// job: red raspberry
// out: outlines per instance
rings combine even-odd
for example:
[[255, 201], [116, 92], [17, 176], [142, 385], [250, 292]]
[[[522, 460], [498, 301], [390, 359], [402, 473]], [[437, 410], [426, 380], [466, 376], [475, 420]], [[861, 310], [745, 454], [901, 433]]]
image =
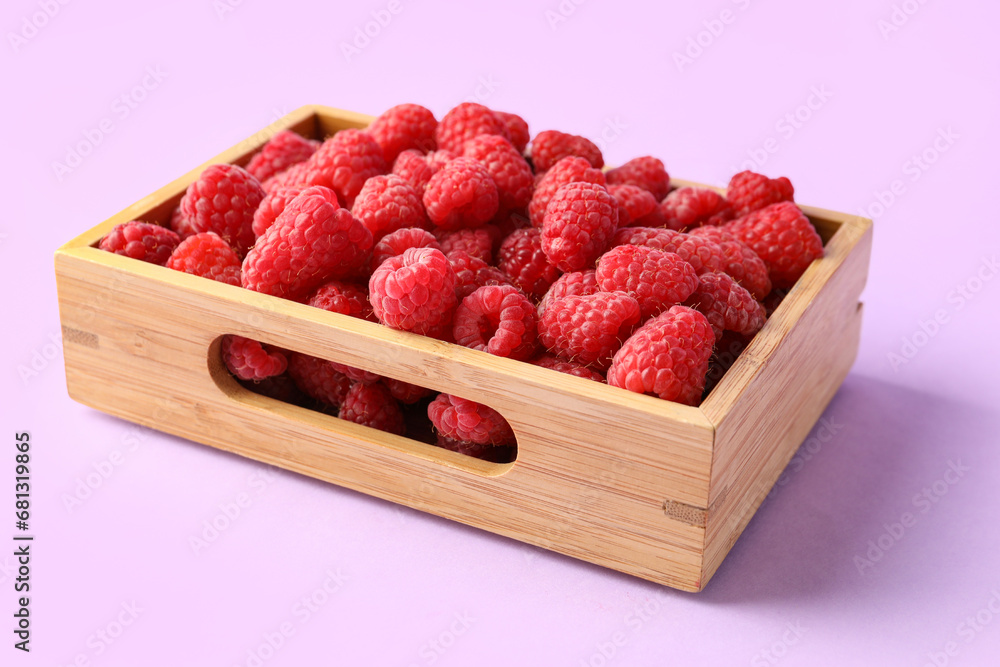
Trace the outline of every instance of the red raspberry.
[[604, 383], [605, 379], [603, 375], [592, 369], [575, 362], [565, 360], [550, 354], [544, 354], [530, 361], [534, 365], [582, 378]]
[[164, 265], [181, 240], [178, 234], [170, 229], [156, 224], [134, 220], [129, 222], [117, 225], [100, 241], [99, 248], [105, 251], [160, 265]]
[[455, 396], [441, 393], [428, 406], [428, 415], [432, 423], [439, 433], [449, 438], [480, 444], [488, 444], [496, 446], [516, 444], [515, 436], [509, 424], [498, 412], [487, 406]]
[[408, 150], [399, 154], [392, 168], [392, 173], [402, 177], [412, 184], [422, 196], [431, 178], [442, 167], [457, 156], [447, 151], [440, 150], [424, 155], [414, 150]]
[[526, 121], [518, 115], [499, 111], [494, 111], [494, 113], [506, 126], [511, 139], [511, 143], [520, 153], [524, 153], [526, 147], [530, 140], [529, 127]]
[[547, 130], [537, 134], [532, 141], [531, 148], [531, 156], [536, 172], [543, 172], [549, 169], [562, 158], [573, 156], [585, 159], [593, 167], [598, 169], [604, 166], [604, 160], [600, 149], [592, 142], [584, 137], [553, 130]]
[[420, 194], [413, 185], [401, 177], [392, 174], [375, 176], [367, 180], [357, 197], [352, 208], [352, 215], [367, 227], [377, 241], [387, 234], [407, 227], [428, 227], [428, 222]]
[[628, 339], [616, 354], [607, 375], [608, 384], [639, 393], [653, 394], [663, 399], [696, 406], [701, 398], [715, 339], [711, 326], [703, 314], [686, 306], [675, 306], [646, 323]]
[[223, 337], [221, 349], [223, 360], [230, 372], [241, 380], [261, 380], [284, 373], [287, 367], [287, 360], [284, 354], [277, 349], [254, 340], [234, 335], [228, 335]]
[[772, 286], [768, 271], [767, 266], [749, 246], [738, 240], [727, 231], [720, 227], [710, 226], [695, 228], [689, 234], [710, 240], [722, 250], [724, 258], [723, 270], [753, 295], [758, 300], [762, 299], [771, 292]]
[[436, 446], [467, 456], [497, 463], [510, 463], [516, 456], [516, 448], [512, 446], [495, 446], [491, 444], [482, 444], [453, 439], [439, 434], [436, 442]]
[[203, 277], [236, 286], [241, 286], [241, 261], [229, 245], [213, 232], [206, 232], [188, 237], [181, 242], [171, 255], [166, 264], [168, 268]]
[[296, 298], [328, 279], [349, 277], [356, 274], [368, 261], [372, 245], [372, 234], [346, 210], [335, 207], [319, 188], [309, 187], [292, 200], [247, 255], [243, 265], [242, 281], [245, 288], [279, 297]]
[[764, 308], [749, 292], [724, 273], [707, 272], [699, 276], [699, 285], [686, 301], [685, 305], [696, 309], [704, 314], [712, 327], [716, 340], [720, 340], [725, 329], [746, 336], [751, 336], [757, 333], [765, 323], [766, 315]]
[[304, 406], [309, 399], [295, 384], [289, 375], [287, 373], [255, 381], [239, 380], [240, 384], [247, 389], [257, 394], [290, 404]]
[[425, 107], [415, 104], [400, 104], [389, 109], [374, 120], [367, 129], [369, 133], [382, 149], [386, 164], [392, 164], [400, 153], [409, 149], [415, 149], [424, 154], [436, 148], [435, 133], [438, 123], [432, 112]]
[[336, 370], [331, 362], [323, 359], [299, 353], [291, 352], [288, 358], [288, 372], [299, 389], [312, 398], [328, 406], [335, 408], [342, 403], [352, 383], [350, 379], [342, 373]]
[[562, 186], [572, 182], [587, 182], [605, 186], [605, 174], [598, 169], [593, 168], [585, 159], [577, 157], [567, 157], [559, 161], [550, 169], [537, 179], [535, 189], [528, 207], [531, 224], [536, 227], [542, 226], [546, 209], [550, 200]]
[[656, 315], [688, 298], [698, 287], [698, 277], [693, 267], [676, 254], [649, 247], [632, 245], [622, 245], [614, 248], [602, 256], [597, 264], [596, 279], [601, 289], [608, 292], [617, 291], [629, 294], [638, 302], [644, 319]]
[[265, 194], [256, 178], [240, 167], [228, 164], [216, 164], [205, 169], [197, 180], [189, 186], [180, 203], [182, 214], [189, 222], [190, 229], [196, 233], [214, 231], [236, 250], [242, 258], [255, 241], [252, 226], [254, 212], [261, 202]]
[[530, 219], [521, 211], [512, 211], [510, 212], [502, 212], [490, 223], [497, 228], [497, 231], [494, 245], [498, 247], [504, 239], [517, 229], [521, 229], [530, 225]]
[[[381, 148], [367, 132], [355, 129], [344, 129], [325, 141], [305, 164], [303, 176], [307, 185], [320, 185], [331, 188], [346, 208], [352, 208], [356, 197], [365, 183], [370, 177], [387, 173], [387, 167]], [[288, 186], [296, 183], [283, 183]]]
[[568, 296], [577, 296], [593, 294], [602, 291], [596, 280], [596, 271], [591, 269], [585, 271], [565, 273], [554, 282], [538, 304], [537, 312], [539, 317], [543, 315], [549, 304]]
[[794, 189], [790, 181], [785, 177], [770, 179], [763, 175], [748, 171], [743, 171], [733, 176], [728, 186], [726, 197], [734, 211], [735, 217], [741, 217], [775, 203], [787, 201], [794, 202]]
[[724, 197], [715, 191], [707, 188], [693, 187], [681, 187], [667, 195], [660, 206], [665, 218], [665, 226], [671, 229], [680, 231], [705, 225], [720, 225], [732, 219], [733, 215], [732, 207]]
[[657, 209], [658, 203], [651, 193], [635, 185], [607, 185], [607, 190], [615, 199], [618, 205], [620, 227], [625, 227], [648, 216]]
[[480, 104], [472, 102], [463, 102], [452, 109], [444, 116], [438, 125], [435, 134], [439, 148], [450, 151], [457, 154], [461, 154], [466, 141], [475, 137], [486, 134], [499, 135], [509, 140], [511, 138], [506, 125], [492, 110]]
[[408, 248], [415, 248], [428, 247], [436, 249], [441, 249], [437, 238], [427, 230], [416, 228], [404, 228], [386, 235], [374, 246], [372, 264], [376, 268], [388, 258], [400, 255]]
[[600, 370], [607, 368], [614, 354], [640, 321], [641, 314], [638, 302], [632, 297], [620, 292], [600, 292], [592, 295], [565, 297], [550, 304], [539, 321], [540, 341], [547, 349], [560, 357]]
[[510, 279], [502, 271], [492, 266], [462, 250], [455, 250], [448, 254], [448, 258], [456, 274], [456, 296], [459, 303], [466, 297], [481, 287], [495, 285], [511, 285]]
[[794, 284], [813, 260], [821, 258], [824, 252], [822, 240], [809, 220], [793, 202], [780, 202], [751, 213], [728, 224], [725, 229], [756, 252], [767, 266], [774, 287], [789, 288]]
[[620, 229], [614, 236], [611, 242], [612, 247], [626, 244], [651, 247], [676, 254], [693, 266], [697, 274], [709, 271], [724, 271], [725, 260], [722, 250], [714, 243], [703, 238], [667, 229], [653, 229], [638, 227]]
[[308, 139], [290, 130], [281, 130], [274, 134], [271, 138], [251, 160], [245, 169], [262, 183], [270, 178], [296, 164], [303, 162], [312, 156], [320, 144], [319, 141]]
[[561, 273], [547, 258], [541, 247], [541, 230], [533, 227], [515, 230], [503, 241], [498, 253], [498, 268], [503, 271], [510, 281], [532, 299], [538, 299], [544, 294]]
[[617, 168], [608, 171], [606, 175], [608, 184], [624, 184], [633, 185], [647, 190], [652, 193], [658, 202], [663, 200], [670, 190], [670, 178], [661, 160], [650, 156], [636, 157]]
[[439, 232], [436, 236], [439, 241], [442, 252], [448, 255], [456, 251], [462, 251], [489, 264], [493, 263], [493, 238], [486, 226], [474, 229], [466, 229], [444, 232]]
[[[640, 227], [659, 228], [668, 226], [667, 218], [664, 214], [660, 205], [657, 205], [650, 213], [640, 218], [631, 221], [630, 226]], [[620, 225], [622, 228], [624, 225]]]
[[466, 142], [462, 156], [479, 160], [486, 168], [497, 187], [501, 209], [505, 210], [522, 209], [527, 206], [531, 198], [534, 181], [534, 176], [528, 163], [509, 141], [497, 135], [482, 135]]
[[373, 272], [369, 284], [370, 299], [376, 315], [382, 323], [393, 328], [423, 334], [450, 323], [456, 301], [455, 286], [455, 274], [448, 260], [440, 250], [429, 248], [409, 248], [402, 255], [387, 259]]
[[561, 187], [552, 198], [547, 207], [541, 232], [541, 247], [549, 261], [562, 271], [574, 271], [592, 267], [596, 259], [603, 253], [618, 227], [618, 214], [616, 201], [603, 186], [591, 183], [575, 182]]
[[262, 182], [262, 187], [265, 192], [270, 192], [276, 188], [285, 187], [293, 187], [304, 188], [310, 185], [309, 180], [311, 173], [310, 161], [308, 161], [298, 163]]
[[342, 419], [380, 430], [402, 436], [406, 430], [402, 410], [387, 388], [380, 384], [366, 384], [356, 381], [347, 392], [340, 406], [338, 417]]
[[383, 377], [381, 381], [387, 387], [394, 398], [401, 403], [409, 405], [417, 402], [433, 393], [431, 389], [412, 384], [391, 378]]
[[533, 355], [537, 339], [537, 325], [535, 307], [517, 288], [509, 285], [480, 287], [462, 300], [456, 310], [453, 323], [453, 331], [455, 342], [460, 345], [495, 355], [524, 361]]
[[169, 228], [176, 232], [182, 240], [196, 233], [191, 227], [190, 221], [184, 216], [179, 205], [172, 213], [169, 224]]
[[352, 283], [335, 280], [331, 280], [321, 285], [313, 291], [307, 301], [307, 305], [373, 322], [378, 322], [368, 298], [368, 293], [365, 287]]
[[499, 198], [497, 187], [487, 170], [481, 163], [473, 159], [461, 157], [450, 161], [435, 174], [428, 183], [422, 199], [428, 216], [434, 224], [444, 229], [454, 229], [480, 226], [489, 221], [498, 210]]
[[[307, 301], [308, 305], [329, 311], [374, 322], [379, 321], [375, 317], [365, 288], [354, 284], [334, 280], [323, 284], [314, 291]], [[371, 384], [379, 380], [381, 376], [375, 373], [336, 362], [330, 361], [333, 367], [354, 381]]]
[[[306, 186], [279, 186], [268, 191], [254, 215], [252, 226], [256, 239], [260, 237], [273, 223], [284, 209], [287, 204], [304, 190]], [[322, 192], [334, 205], [339, 207], [335, 194], [327, 188], [323, 188]]]

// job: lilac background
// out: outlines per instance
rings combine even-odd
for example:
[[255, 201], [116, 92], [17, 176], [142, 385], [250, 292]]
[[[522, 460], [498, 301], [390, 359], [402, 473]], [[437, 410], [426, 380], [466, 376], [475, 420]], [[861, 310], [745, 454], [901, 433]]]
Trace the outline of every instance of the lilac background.
[[[30, 429], [34, 444], [33, 652], [28, 656], [11, 649], [12, 577], [8, 547], [0, 548], [1, 663], [124, 665], [252, 665], [266, 635], [291, 626], [294, 633], [260, 664], [495, 665], [519, 664], [988, 665], [1000, 654], [998, 427], [997, 277], [996, 156], [1000, 150], [996, 3], [966, 1], [897, 4], [915, 12], [895, 31], [883, 34], [896, 6], [891, 0], [808, 3], [785, 0], [698, 3], [582, 2], [443, 3], [375, 0], [269, 4], [262, 1], [70, 2], [34, 33], [24, 26], [45, 2], [7, 0], [1, 13], [4, 217], [0, 222], [0, 268], [4, 297], [3, 432]], [[675, 176], [721, 184], [772, 137], [764, 173], [791, 176], [800, 202], [877, 218], [862, 345], [856, 366], [825, 415], [830, 431], [815, 432], [702, 595], [688, 595], [288, 473], [265, 473], [253, 462], [136, 427], [76, 404], [66, 396], [52, 262], [55, 247], [304, 103], [319, 103], [373, 113], [405, 100], [423, 103], [440, 115], [460, 100], [473, 99], [524, 115], [534, 131], [556, 128], [602, 139], [610, 164], [648, 153], [661, 156]], [[242, 493], [252, 502], [208, 548], [195, 553], [188, 540]], [[114, 128], [77, 167], [59, 179], [52, 165], [106, 117]], [[72, 511], [62, 499], [117, 450], [123, 460], [105, 482]], [[390, 5], [399, 13], [350, 59], [339, 46]], [[673, 59], [725, 10], [732, 21], [682, 68]], [[5, 443], [0, 461], [4, 544], [9, 544], [13, 450]], [[95, 639], [132, 602], [142, 611], [109, 646]], [[119, 99], [142, 82], [148, 67], [164, 74], [132, 109]], [[877, 563], [860, 571], [857, 562], [880, 537], [891, 546]], [[898, 539], [882, 535], [906, 511], [916, 520]], [[878, 195], [898, 179], [904, 189], [880, 209]], [[329, 571], [344, 579], [334, 594], [319, 594]], [[947, 492], [924, 505], [914, 497], [936, 484]], [[915, 172], [912, 157], [925, 151], [936, 161]], [[943, 482], [952, 463], [967, 468], [953, 485]], [[299, 600], [314, 594], [322, 603], [306, 616]], [[937, 315], [944, 323], [926, 337], [920, 326]], [[935, 137], [951, 128], [952, 140], [934, 151]], [[779, 121], [798, 110], [799, 127]], [[568, 17], [550, 26], [561, 6]], [[11, 33], [32, 35], [14, 45]]]

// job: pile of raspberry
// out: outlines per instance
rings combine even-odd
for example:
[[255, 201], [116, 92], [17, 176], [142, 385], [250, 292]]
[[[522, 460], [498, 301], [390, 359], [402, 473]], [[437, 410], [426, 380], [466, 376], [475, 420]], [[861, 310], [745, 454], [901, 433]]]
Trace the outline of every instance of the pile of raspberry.
[[[607, 170], [599, 147], [584, 137], [548, 129], [532, 137], [524, 118], [473, 103], [461, 103], [438, 120], [428, 108], [408, 103], [388, 109], [365, 130], [345, 129], [321, 142], [284, 130], [275, 134], [245, 165], [213, 164], [188, 188], [168, 222], [132, 221], [114, 228], [99, 244], [102, 249], [202, 277], [547, 369], [684, 404], [698, 405], [813, 261], [823, 256], [823, 243], [812, 224], [794, 202], [790, 180], [745, 171], [733, 176], [724, 194], [708, 188], [673, 187], [662, 160], [646, 155]], [[252, 390], [366, 426], [427, 442], [466, 455], [503, 463], [515, 456], [515, 433], [503, 416], [488, 406], [367, 371], [230, 334], [221, 341], [220, 355], [233, 376]]]

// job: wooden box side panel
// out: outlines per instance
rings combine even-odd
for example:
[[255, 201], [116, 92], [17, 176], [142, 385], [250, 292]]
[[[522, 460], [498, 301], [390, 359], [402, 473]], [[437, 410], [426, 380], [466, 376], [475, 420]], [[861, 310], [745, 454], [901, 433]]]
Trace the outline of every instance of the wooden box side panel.
[[[713, 430], [700, 411], [375, 325], [87, 248], [77, 248], [57, 254], [57, 274], [68, 386], [73, 399], [129, 420], [674, 587], [693, 591], [700, 588], [705, 531], [703, 521], [693, 525], [679, 507], [707, 508]], [[441, 449], [261, 397], [242, 388], [222, 370], [212, 349], [220, 334], [243, 335], [487, 403], [505, 414], [518, 436], [519, 454], [515, 464], [491, 467]]]
[[710, 579], [821, 414], [845, 378], [855, 358], [859, 343], [862, 309], [858, 299], [866, 281], [872, 237], [870, 220], [804, 207], [808, 214], [829, 235], [833, 222], [839, 226], [826, 245], [826, 259], [812, 265], [736, 363], [701, 406], [707, 417], [716, 425], [706, 542], [706, 557], [702, 585]]

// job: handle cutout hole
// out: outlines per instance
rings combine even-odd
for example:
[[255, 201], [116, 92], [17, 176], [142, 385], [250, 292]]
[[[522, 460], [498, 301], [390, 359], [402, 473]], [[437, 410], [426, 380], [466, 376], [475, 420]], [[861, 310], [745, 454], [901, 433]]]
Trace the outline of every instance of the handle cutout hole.
[[[348, 420], [372, 430], [372, 440], [388, 440], [387, 434], [449, 451], [468, 461], [476, 471], [503, 474], [517, 458], [517, 441], [513, 430], [499, 412], [487, 406], [364, 370], [234, 335], [217, 337], [209, 349], [209, 369], [217, 385], [239, 401], [239, 392], [232, 391], [234, 384], [268, 400], [295, 406], [334, 418]], [[442, 459], [455, 462], [455, 455], [443, 454]]]

